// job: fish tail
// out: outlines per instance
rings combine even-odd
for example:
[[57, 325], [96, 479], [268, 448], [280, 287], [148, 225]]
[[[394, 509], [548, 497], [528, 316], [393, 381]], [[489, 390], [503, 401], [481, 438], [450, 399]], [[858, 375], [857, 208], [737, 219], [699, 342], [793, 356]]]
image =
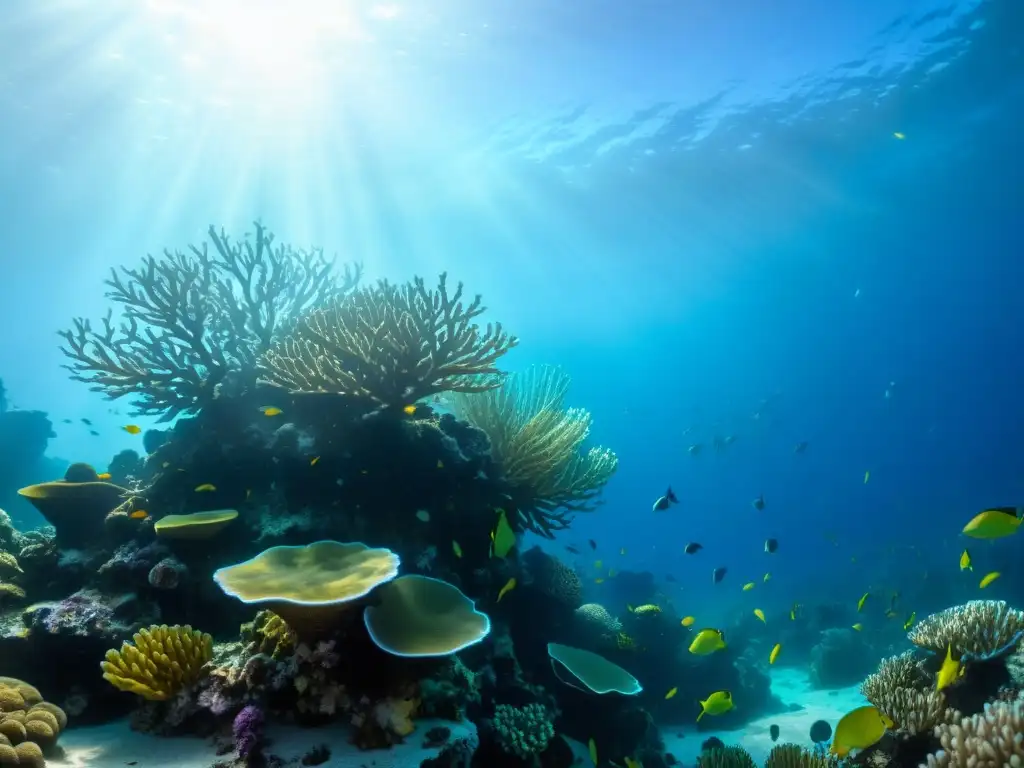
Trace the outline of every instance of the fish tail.
[[700, 722], [701, 719], [704, 715], [706, 711], [703, 707], [703, 704], [702, 706], [702, 710], [701, 712], [696, 719], [696, 722]]

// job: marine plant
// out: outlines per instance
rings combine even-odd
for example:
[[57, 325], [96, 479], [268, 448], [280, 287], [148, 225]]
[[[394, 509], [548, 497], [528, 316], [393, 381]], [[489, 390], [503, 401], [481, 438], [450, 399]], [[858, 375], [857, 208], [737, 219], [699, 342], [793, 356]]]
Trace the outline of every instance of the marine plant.
[[582, 448], [590, 430], [592, 415], [583, 408], [565, 408], [564, 401], [572, 379], [558, 367], [542, 366], [511, 375], [501, 387], [474, 394], [457, 394], [446, 398], [457, 416], [484, 431], [490, 440], [492, 457], [510, 487], [520, 526], [547, 538], [553, 538], [553, 532], [567, 528], [571, 522], [571, 514], [591, 511], [597, 507], [600, 493], [617, 468], [618, 460], [614, 452], [601, 447]]
[[478, 294], [467, 306], [462, 302], [463, 288], [461, 283], [449, 294], [446, 273], [441, 273], [437, 289], [428, 289], [422, 277], [400, 285], [383, 280], [349, 294], [344, 293], [304, 314], [289, 331], [267, 349], [261, 360], [262, 380], [293, 392], [338, 394], [372, 403], [374, 407], [401, 408], [440, 392], [480, 392], [499, 387], [504, 375], [495, 367], [498, 360], [518, 343], [518, 339], [504, 331], [500, 323], [489, 324], [483, 329], [474, 321], [486, 310]]
[[348, 265], [340, 277], [335, 277], [333, 262], [319, 249], [301, 250], [275, 243], [273, 234], [257, 221], [254, 235], [235, 241], [211, 226], [207, 233], [214, 247], [190, 245], [187, 252], [165, 250], [162, 256], [146, 255], [140, 267], [112, 269], [105, 296], [122, 308], [118, 321], [109, 310], [97, 330], [87, 318], [74, 318], [72, 328], [60, 331], [71, 377], [112, 399], [131, 397], [139, 414], [158, 415], [166, 422], [181, 413], [195, 413], [216, 396], [216, 386], [235, 374], [242, 386], [256, 383], [258, 359], [304, 311], [353, 292], [362, 274], [360, 265]]

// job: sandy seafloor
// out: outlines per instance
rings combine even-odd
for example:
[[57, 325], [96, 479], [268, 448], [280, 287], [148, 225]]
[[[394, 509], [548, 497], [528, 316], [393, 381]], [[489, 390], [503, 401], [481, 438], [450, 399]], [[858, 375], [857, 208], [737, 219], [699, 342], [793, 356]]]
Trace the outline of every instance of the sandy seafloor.
[[[760, 718], [732, 731], [697, 731], [692, 722], [660, 725], [666, 749], [685, 765], [694, 766], [703, 741], [714, 735], [728, 745], [738, 745], [748, 750], [758, 764], [762, 764], [773, 745], [769, 733], [770, 725], [777, 724], [781, 730], [778, 743], [791, 742], [810, 747], [809, 731], [812, 723], [822, 718], [834, 727], [843, 714], [866, 703], [856, 687], [836, 689], [811, 689], [804, 669], [783, 668], [771, 670], [773, 692], [786, 708], [802, 708]], [[101, 726], [70, 728], [61, 738], [66, 758], [47, 760], [50, 768], [206, 768], [219, 759], [210, 739], [157, 737], [131, 731], [125, 720]], [[322, 765], [327, 768], [417, 768], [423, 760], [437, 755], [438, 750], [422, 748], [422, 734], [437, 724], [452, 729], [452, 738], [462, 738], [473, 727], [439, 721], [419, 720], [416, 731], [404, 744], [390, 750], [360, 751], [348, 743], [348, 731], [344, 728], [303, 729], [292, 727], [271, 727], [268, 732], [274, 743], [269, 751], [286, 759], [299, 758], [316, 744], [328, 744], [332, 758]], [[590, 766], [585, 744], [572, 743], [581, 765]]]

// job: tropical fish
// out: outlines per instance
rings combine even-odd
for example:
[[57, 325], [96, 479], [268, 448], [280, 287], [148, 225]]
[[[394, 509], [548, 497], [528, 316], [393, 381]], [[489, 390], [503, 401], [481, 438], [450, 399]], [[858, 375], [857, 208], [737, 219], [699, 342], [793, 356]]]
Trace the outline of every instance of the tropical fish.
[[500, 602], [503, 597], [509, 592], [514, 589], [517, 583], [516, 579], [512, 576], [501, 589], [498, 594], [496, 601], [496, 603]]
[[589, 538], [588, 543], [592, 550], [596, 550], [597, 548], [597, 544], [595, 540]]
[[763, 582], [766, 583], [771, 580], [771, 574], [770, 572], [766, 572], [763, 577]]
[[417, 407], [414, 403], [403, 407], [403, 414], [411, 416], [416, 413]]
[[984, 589], [1000, 577], [1000, 572], [994, 571], [985, 575], [981, 580], [978, 587]]
[[724, 578], [727, 572], [727, 568], [723, 567], [720, 567], [713, 570], [713, 583], [717, 584], [721, 582]]
[[644, 768], [641, 762], [629, 756], [625, 756], [623, 759], [626, 765], [626, 768]]
[[697, 718], [698, 723], [705, 714], [709, 714], [713, 716], [723, 714], [733, 708], [732, 694], [728, 691], [718, 691], [713, 693], [705, 700], [700, 702], [702, 710]]
[[867, 484], [870, 478], [870, 471], [865, 471], [864, 475], [863, 484]]
[[137, 425], [133, 424], [123, 425], [122, 429], [128, 433], [134, 435], [141, 433], [142, 429]]
[[937, 675], [936, 691], [941, 691], [956, 682], [964, 674], [964, 670], [959, 659], [953, 659], [951, 643], [947, 647], [947, 654]]
[[462, 549], [458, 542], [454, 539], [452, 542], [452, 548], [454, 553], [457, 558], [462, 558], [463, 554]]
[[594, 579], [594, 583], [599, 585], [604, 583], [606, 579], [602, 577], [598, 577]]
[[665, 696], [665, 700], [669, 700], [676, 695], [678, 691], [678, 687], [673, 687], [667, 692]]
[[764, 495], [762, 494], [752, 501], [752, 505], [756, 510], [760, 511], [765, 508], [765, 502]]
[[781, 650], [781, 643], [777, 643], [773, 648], [770, 654], [769, 659], [769, 664], [772, 665], [774, 664]]
[[595, 768], [598, 764], [598, 755], [595, 740], [591, 737], [588, 742], [588, 750], [590, 758]]
[[695, 622], [695, 617], [691, 616], [686, 616], [680, 622], [682, 627], [688, 627], [692, 626]]
[[696, 443], [689, 446], [687, 450], [689, 454], [694, 456], [698, 455], [701, 451], [703, 446], [700, 443]]
[[647, 615], [654, 615], [659, 614], [663, 611], [657, 604], [646, 604], [635, 607], [627, 604], [627, 608], [630, 612], [640, 616]]
[[912, 627], [916, 619], [916, 612], [912, 612], [903, 625], [903, 630], [908, 631]]
[[652, 511], [665, 511], [673, 504], [677, 504], [678, 500], [670, 485], [665, 494], [656, 500], [653, 505]]
[[80, 419], [82, 423], [88, 426], [92, 426], [92, 422], [87, 418], [82, 417], [81, 419]]
[[702, 544], [695, 542], [691, 542], [686, 544], [683, 550], [685, 554], [694, 554], [703, 548]]
[[862, 631], [863, 627], [862, 623], [859, 623], [859, 622], [852, 625], [852, 629], [859, 632]]
[[697, 632], [688, 650], [692, 654], [700, 656], [711, 654], [726, 647], [723, 633], [719, 630], [711, 628], [706, 628]]
[[772, 742], [776, 742], [778, 740], [780, 733], [780, 727], [776, 724], [772, 724], [769, 729], [770, 737]]
[[103, 481], [109, 481], [112, 477], [111, 473], [107, 472], [97, 474], [97, 479]]
[[816, 720], [811, 726], [809, 733], [811, 741], [818, 745], [829, 741], [832, 735], [832, 729], [828, 722], [824, 720]]
[[421, 509], [416, 512], [417, 519], [424, 523], [429, 523], [431, 519], [430, 512], [424, 509]]
[[216, 486], [210, 483], [205, 483], [197, 486], [194, 490], [196, 492], [209, 492], [216, 491]]
[[744, 584], [742, 588], [743, 591], [749, 591], [755, 588], [756, 584], [753, 582], [749, 582], [745, 584]]
[[899, 140], [904, 140], [906, 137], [904, 133], [898, 131], [894, 131], [896, 132], [893, 132], [893, 137]]
[[137, 509], [129, 514], [129, 518], [139, 520], [146, 519], [150, 514], [146, 511], [141, 509]]
[[882, 738], [887, 728], [893, 727], [893, 721], [873, 706], [864, 706], [853, 710], [845, 715], [840, 720], [836, 727], [830, 751], [834, 755], [844, 759], [852, 749], [865, 749], [874, 745]]
[[778, 547], [778, 542], [775, 538], [770, 538], [765, 541], [764, 548], [765, 553], [773, 554], [777, 551]]
[[443, 461], [439, 459], [436, 463], [436, 468], [439, 469], [443, 469], [445, 465], [444, 465]]
[[1005, 537], [1016, 533], [1021, 524], [1021, 519], [1024, 514], [1024, 508], [1018, 507], [995, 507], [983, 511], [970, 520], [962, 531], [967, 536], [979, 539], [993, 539]]
[[320, 456], [316, 456], [312, 458], [310, 462], [310, 466], [316, 466], [316, 465], [320, 460]]
[[857, 611], [861, 612], [867, 600], [871, 593], [866, 592], [858, 601], [857, 606]]
[[635, 641], [626, 632], [619, 632], [616, 639], [617, 647], [621, 650], [631, 650], [635, 649]]
[[492, 534], [492, 549], [494, 557], [505, 558], [511, 550], [516, 544], [516, 536], [508, 521], [506, 513], [504, 509], [499, 509], [497, 522]]
[[971, 557], [969, 551], [965, 548], [962, 553], [959, 560], [960, 571], [969, 570], [973, 570]]
[[764, 623], [766, 623], [764, 612], [760, 608], [756, 608], [752, 611], [756, 617]]
[[283, 410], [277, 407], [273, 406], [261, 406], [259, 409], [261, 413], [265, 416], [270, 417], [281, 415], [283, 412]]
[[595, 561], [594, 566], [595, 570], [601, 570], [603, 567], [603, 561], [599, 559]]

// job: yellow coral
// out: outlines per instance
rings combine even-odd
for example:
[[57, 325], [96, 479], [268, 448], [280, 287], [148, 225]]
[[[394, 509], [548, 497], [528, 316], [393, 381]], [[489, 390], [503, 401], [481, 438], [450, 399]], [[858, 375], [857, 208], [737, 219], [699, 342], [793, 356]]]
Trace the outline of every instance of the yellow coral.
[[39, 745], [30, 741], [26, 741], [16, 746], [15, 749], [18, 759], [17, 765], [21, 768], [44, 768], [45, 762], [43, 752]]
[[212, 658], [212, 639], [210, 635], [194, 630], [189, 626], [172, 626], [160, 625], [141, 630], [133, 636], [134, 644], [125, 642], [120, 651], [111, 648], [106, 654], [105, 661], [101, 663], [104, 678], [118, 689], [137, 694], [148, 700], [159, 701], [168, 699], [183, 688], [195, 682], [202, 675], [203, 666]]
[[251, 623], [243, 624], [241, 628], [241, 638], [249, 644], [253, 652], [268, 655], [275, 659], [283, 658], [290, 655], [295, 650], [296, 636], [294, 632], [281, 617], [269, 610], [259, 611]]
[[12, 572], [18, 574], [24, 573], [14, 555], [0, 550], [0, 573], [8, 573]]
[[6, 598], [14, 600], [24, 599], [26, 597], [26, 593], [21, 587], [9, 582], [0, 582], [0, 603]]

